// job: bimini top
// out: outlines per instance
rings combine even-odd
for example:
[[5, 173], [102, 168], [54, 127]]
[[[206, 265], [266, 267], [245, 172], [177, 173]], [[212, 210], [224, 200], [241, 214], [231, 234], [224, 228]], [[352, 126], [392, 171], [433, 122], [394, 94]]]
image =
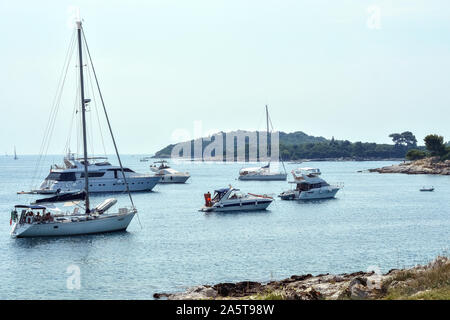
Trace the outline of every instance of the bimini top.
[[221, 194], [222, 193], [228, 192], [226, 191], [230, 190], [230, 188], [224, 188], [215, 190], [213, 191]]

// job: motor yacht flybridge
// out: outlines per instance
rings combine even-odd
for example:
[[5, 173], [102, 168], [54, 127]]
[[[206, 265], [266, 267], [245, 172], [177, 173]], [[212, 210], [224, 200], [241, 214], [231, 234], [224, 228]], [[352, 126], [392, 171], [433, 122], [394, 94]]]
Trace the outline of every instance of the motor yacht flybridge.
[[[256, 167], [242, 168], [239, 172], [239, 180], [252, 180], [273, 181], [285, 181], [287, 178], [287, 173], [277, 172], [272, 172], [270, 166], [270, 161], [267, 165], [260, 167]], [[269, 119], [268, 106], [266, 105], [266, 114], [267, 136], [267, 154], [269, 157], [269, 148], [270, 150], [269, 143]], [[284, 168], [284, 164], [281, 160], [283, 166]]]
[[[122, 164], [107, 113], [85, 37], [80, 20], [76, 24], [76, 35], [77, 41], [73, 41], [70, 51], [74, 50], [76, 42], [78, 46], [79, 92], [79, 108], [76, 113], [81, 115], [83, 150], [83, 158], [78, 160], [74, 159], [67, 159], [67, 166], [76, 166], [76, 168], [67, 169], [58, 169], [52, 173], [59, 176], [57, 180], [77, 184], [77, 177], [85, 181], [77, 188], [78, 192], [67, 192], [44, 199], [36, 200], [41, 204], [29, 205], [16, 205], [11, 213], [10, 223], [12, 224], [11, 237], [69, 236], [125, 230], [137, 212], [132, 199], [129, 186], [128, 177]], [[106, 199], [95, 207], [91, 209], [90, 198], [91, 186], [93, 182], [91, 175], [101, 170], [90, 170], [90, 168], [97, 168], [115, 169], [107, 163], [90, 164], [88, 155], [86, 125], [86, 105], [90, 100], [85, 98], [83, 51], [83, 43], [87, 52], [90, 65], [101, 101], [114, 147], [120, 167], [117, 168], [117, 179], [123, 179], [122, 189], [127, 191], [132, 206], [119, 208], [117, 212], [111, 213], [110, 209], [116, 204], [117, 200], [112, 198]], [[75, 206], [72, 212], [57, 207], [56, 202], [71, 200], [63, 205], [70, 205]], [[66, 175], [71, 175], [70, 180], [62, 177]], [[68, 58], [67, 65], [71, 62]], [[84, 206], [80, 202], [84, 200]]]
[[150, 169], [154, 172], [156, 177], [159, 177], [159, 183], [185, 183], [190, 177], [189, 172], [180, 172], [171, 168], [165, 160], [155, 161], [153, 165], [150, 166]]
[[[69, 153], [64, 159], [64, 165], [53, 165], [48, 175], [38, 188], [31, 191], [31, 193], [45, 194], [49, 194], [65, 192], [76, 192], [84, 189], [85, 164], [87, 164], [89, 179], [90, 193], [126, 192], [125, 182], [122, 175], [122, 170], [120, 166], [114, 166], [109, 163], [107, 157], [88, 157], [86, 162], [83, 158], [75, 158], [75, 154]], [[149, 174], [139, 174], [128, 168], [122, 168], [128, 184], [129, 191], [151, 191], [158, 182], [159, 178]]]
[[338, 186], [333, 186], [327, 183], [326, 181], [319, 177], [322, 174], [318, 168], [299, 168], [291, 172], [295, 180], [290, 182], [291, 184], [295, 184], [295, 189], [286, 191], [280, 194], [279, 197], [283, 200], [303, 200], [322, 199], [333, 198], [340, 189]]

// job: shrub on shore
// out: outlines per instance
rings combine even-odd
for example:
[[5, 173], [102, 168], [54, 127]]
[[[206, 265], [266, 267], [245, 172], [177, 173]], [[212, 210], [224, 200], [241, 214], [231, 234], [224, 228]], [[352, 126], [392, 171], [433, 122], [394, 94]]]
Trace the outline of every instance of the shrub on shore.
[[383, 284], [384, 287], [387, 288], [387, 292], [384, 298], [387, 299], [403, 300], [412, 299], [427, 299], [450, 300], [450, 265], [447, 258], [439, 257], [429, 265], [426, 269], [418, 271], [406, 270], [400, 272]]
[[415, 149], [412, 149], [407, 152], [406, 157], [409, 160], [413, 160], [411, 161], [418, 160], [425, 158], [427, 155], [427, 153], [423, 151]]

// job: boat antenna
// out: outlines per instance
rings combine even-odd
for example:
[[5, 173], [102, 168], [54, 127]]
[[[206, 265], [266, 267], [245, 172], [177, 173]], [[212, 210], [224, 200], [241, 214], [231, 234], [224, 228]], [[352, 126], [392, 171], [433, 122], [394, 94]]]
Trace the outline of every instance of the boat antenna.
[[83, 63], [82, 56], [82, 24], [81, 20], [76, 22], [77, 28], [78, 41], [79, 59], [80, 81], [81, 108], [82, 120], [83, 149], [84, 155], [84, 167], [85, 189], [84, 187], [86, 193], [85, 198], [85, 210], [86, 214], [90, 214], [89, 203], [89, 188], [88, 165], [87, 145], [86, 124], [86, 115], [85, 117], [86, 107], [85, 109], [86, 103], [84, 93]]
[[[106, 109], [102, 93], [101, 92], [98, 80], [92, 60], [89, 49], [84, 32], [84, 30], [81, 30], [83, 34], [83, 37], [88, 56], [92, 69], [92, 70], [101, 101], [107, 122], [109, 130], [111, 136], [115, 151], [121, 170], [127, 193], [128, 193], [131, 204], [134, 210], [135, 208], [134, 204], [125, 174], [117, 146], [112, 129]], [[140, 220], [138, 215], [139, 224]]]
[[[269, 157], [270, 146], [269, 145], [269, 117], [268, 110], [268, 106], [266, 103], [265, 107], [266, 111], [266, 120], [267, 136], [267, 156]], [[270, 165], [270, 161], [269, 159], [269, 163]]]

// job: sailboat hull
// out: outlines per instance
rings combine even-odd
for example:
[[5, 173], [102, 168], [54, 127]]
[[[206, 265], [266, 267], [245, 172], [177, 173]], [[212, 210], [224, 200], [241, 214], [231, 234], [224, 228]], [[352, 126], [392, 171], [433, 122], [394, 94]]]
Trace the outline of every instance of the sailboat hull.
[[12, 229], [11, 236], [16, 238], [37, 237], [60, 236], [69, 236], [100, 233], [126, 230], [128, 226], [135, 214], [135, 212], [125, 214], [109, 215], [90, 220], [78, 221], [50, 222], [52, 223], [30, 224], [20, 224], [16, 223]]

